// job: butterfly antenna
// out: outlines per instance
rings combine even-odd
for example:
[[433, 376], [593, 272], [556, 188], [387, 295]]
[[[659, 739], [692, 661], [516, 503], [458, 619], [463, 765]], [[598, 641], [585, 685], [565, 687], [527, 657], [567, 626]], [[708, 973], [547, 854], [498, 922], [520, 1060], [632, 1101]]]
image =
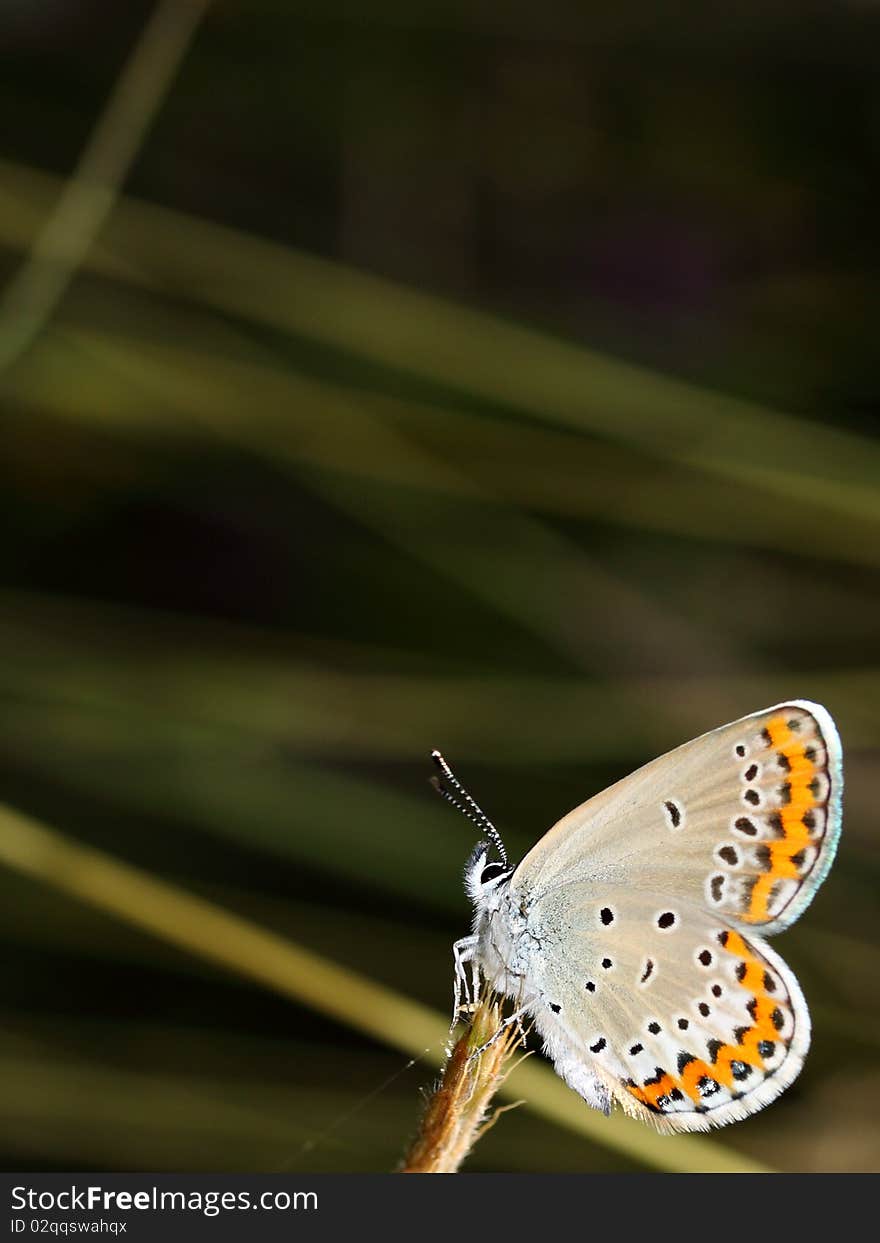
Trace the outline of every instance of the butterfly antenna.
[[456, 798], [444, 785], [442, 781], [436, 776], [431, 779], [431, 783], [440, 794], [478, 827], [495, 846], [505, 867], [508, 863], [506, 851], [497, 828], [455, 776], [451, 769], [439, 751], [433, 750], [430, 756], [446, 780], [461, 798]]

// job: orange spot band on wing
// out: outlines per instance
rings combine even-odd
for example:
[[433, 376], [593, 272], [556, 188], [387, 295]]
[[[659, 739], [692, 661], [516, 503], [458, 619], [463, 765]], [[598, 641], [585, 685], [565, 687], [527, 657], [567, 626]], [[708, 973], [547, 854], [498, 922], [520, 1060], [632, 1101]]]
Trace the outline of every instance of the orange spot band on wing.
[[642, 1090], [645, 1100], [656, 1107], [658, 1100], [662, 1097], [669, 1094], [677, 1085], [676, 1080], [668, 1073], [662, 1076], [657, 1083], [650, 1085]]
[[654, 1111], [666, 1112], [657, 1102], [677, 1088], [698, 1105], [702, 1100], [699, 1084], [705, 1078], [715, 1081], [730, 1089], [734, 1082], [732, 1062], [742, 1062], [760, 1071], [765, 1063], [758, 1046], [765, 1041], [776, 1043], [780, 1038], [774, 1019], [778, 1010], [777, 1002], [768, 995], [764, 985], [765, 969], [740, 934], [732, 930], [727, 933], [724, 950], [746, 967], [739, 984], [743, 989], [753, 994], [751, 1006], [753, 1017], [751, 1025], [741, 1033], [739, 1044], [723, 1044], [715, 1051], [713, 1065], [696, 1058], [684, 1065], [678, 1078], [668, 1073], [661, 1074], [656, 1081], [642, 1086], [630, 1083], [625, 1085], [631, 1096]]
[[719, 1051], [718, 1058], [723, 1057], [727, 1060], [741, 1060], [753, 1065], [763, 1066], [763, 1060], [757, 1049], [758, 1044], [765, 1040], [776, 1041], [780, 1038], [773, 1018], [778, 1009], [777, 1002], [768, 995], [764, 985], [765, 969], [750, 949], [742, 936], [735, 932], [728, 932], [724, 950], [746, 965], [740, 983], [742, 988], [753, 994], [753, 1018], [748, 1030], [743, 1033], [739, 1045], [726, 1045]]
[[677, 1080], [671, 1074], [663, 1073], [656, 1082], [646, 1084], [642, 1087], [634, 1084], [626, 1084], [627, 1089], [633, 1097], [654, 1110], [662, 1111], [657, 1103], [663, 1096], [668, 1096], [670, 1092], [680, 1086]]
[[785, 756], [789, 766], [785, 776], [785, 783], [788, 787], [788, 801], [779, 809], [783, 838], [768, 844], [770, 853], [769, 870], [759, 877], [751, 892], [748, 911], [742, 917], [750, 922], [762, 922], [771, 918], [769, 903], [776, 881], [782, 879], [798, 879], [801, 873], [791, 859], [812, 840], [803, 819], [805, 813], [816, 805], [816, 799], [810, 787], [816, 775], [816, 765], [806, 756], [804, 746], [791, 729], [785, 716], [771, 718], [766, 727], [770, 747], [777, 753]]
[[728, 1067], [710, 1066], [705, 1062], [700, 1060], [695, 1060], [686, 1065], [681, 1075], [681, 1085], [683, 1089], [695, 1102], [699, 1103], [702, 1100], [698, 1085], [703, 1078], [713, 1079], [728, 1086], [733, 1079]]

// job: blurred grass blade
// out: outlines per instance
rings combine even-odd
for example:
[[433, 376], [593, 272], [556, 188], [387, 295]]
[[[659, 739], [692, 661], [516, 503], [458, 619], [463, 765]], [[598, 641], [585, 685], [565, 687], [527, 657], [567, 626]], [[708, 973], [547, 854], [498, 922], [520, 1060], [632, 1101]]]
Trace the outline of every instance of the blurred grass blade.
[[[227, 911], [110, 856], [78, 844], [8, 807], [0, 807], [0, 859], [3, 863], [189, 951], [221, 965], [386, 1044], [439, 1065], [446, 1036], [447, 1021], [433, 1011]], [[767, 1168], [701, 1136], [662, 1137], [621, 1115], [606, 1119], [586, 1108], [547, 1068], [527, 1063], [519, 1068], [504, 1090], [527, 1099], [530, 1110], [650, 1167], [670, 1171], [757, 1171]]]
[[[81, 715], [82, 742], [92, 737], [101, 749], [111, 748], [115, 732], [121, 751], [163, 734], [169, 744], [192, 745], [200, 738], [250, 746], [252, 740], [270, 740], [286, 749], [292, 763], [301, 752], [414, 760], [436, 744], [479, 755], [483, 760], [514, 765], [621, 761], [657, 754], [760, 703], [779, 701], [802, 689], [831, 707], [850, 749], [880, 747], [880, 724], [870, 705], [880, 694], [880, 672], [875, 668], [801, 668], [748, 675], [602, 678], [435, 670], [436, 659], [391, 653], [391, 670], [379, 668], [390, 653], [328, 640], [319, 648], [298, 632], [272, 633], [255, 626], [210, 623], [87, 600], [61, 599], [18, 591], [0, 591], [0, 644], [17, 657], [0, 668], [0, 689], [17, 703], [4, 736], [9, 743], [28, 738], [53, 761], [74, 739], [75, 718]], [[805, 631], [810, 619], [802, 619], [802, 632], [811, 642], [822, 633]], [[88, 764], [87, 754], [77, 751], [73, 761]], [[880, 609], [871, 618], [880, 626]]]
[[[259, 351], [244, 335], [191, 309], [163, 308], [161, 337], [148, 298], [143, 298], [126, 335], [115, 324], [98, 330], [66, 324], [49, 332], [5, 384], [8, 396], [25, 409], [87, 425], [172, 441], [198, 434], [240, 444], [276, 460], [414, 490], [473, 495], [475, 484], [517, 506], [549, 515], [601, 520], [627, 528], [683, 535], [700, 540], [749, 545], [872, 565], [880, 562], [880, 543], [866, 539], [862, 518], [834, 513], [807, 491], [780, 507], [777, 497], [743, 479], [721, 479], [679, 461], [661, 461], [654, 452], [486, 411], [395, 398], [293, 372], [283, 360]], [[365, 435], [364, 411], [455, 469], [425, 471], [414, 454], [384, 453], [382, 441]]]
[[161, 103], [211, 0], [158, 0], [111, 94], [71, 178], [62, 188], [57, 202], [26, 259], [0, 297], [0, 372], [4, 371], [27, 348], [51, 316], [109, 214], [147, 130]]
[[[200, 219], [127, 199], [120, 201], [103, 234], [103, 246], [90, 253], [90, 266], [99, 273], [124, 277], [189, 299], [196, 289], [204, 304], [443, 386], [651, 452], [664, 459], [685, 462], [707, 472], [746, 481], [782, 498], [807, 497], [836, 512], [880, 523], [880, 446], [856, 434], [820, 425], [671, 378], [321, 258]], [[57, 194], [57, 179], [6, 161], [0, 165], [5, 192], [0, 213], [0, 243], [25, 248], [31, 244], [32, 222]], [[761, 444], [760, 466], [752, 451]]]
[[[353, 488], [349, 474], [321, 469], [300, 477], [326, 501], [525, 628], [583, 669], [652, 662], [659, 644], [670, 667], [688, 667], [701, 653], [721, 668], [734, 662], [718, 634], [707, 635], [684, 614], [634, 588], [585, 552], [574, 540], [476, 484], [462, 470], [421, 449], [409, 435], [361, 406], [346, 404], [325, 422], [316, 419], [312, 403], [309, 441], [345, 443], [349, 454], [396, 464], [419, 484], [404, 492], [365, 480]], [[162, 380], [126, 345], [98, 338], [91, 341], [90, 350], [149, 390]], [[258, 423], [241, 419], [222, 423], [223, 434], [241, 446], [266, 456], [275, 465], [290, 454], [284, 441], [260, 435]], [[619, 618], [636, 611], [642, 619], [640, 627], [621, 627]], [[162, 398], [174, 408], [176, 395], [163, 386]], [[589, 600], [590, 626], [583, 625], [583, 611]]]

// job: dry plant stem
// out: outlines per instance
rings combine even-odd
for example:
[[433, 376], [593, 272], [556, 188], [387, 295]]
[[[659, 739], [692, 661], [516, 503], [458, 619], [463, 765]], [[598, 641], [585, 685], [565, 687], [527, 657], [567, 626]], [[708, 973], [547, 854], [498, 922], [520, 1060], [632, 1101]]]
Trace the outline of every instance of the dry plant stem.
[[[510, 1059], [522, 1042], [521, 1028], [511, 1024], [501, 1031], [503, 1022], [501, 1001], [488, 994], [479, 1003], [466, 1029], [451, 1050], [437, 1087], [428, 1100], [418, 1132], [398, 1172], [405, 1173], [453, 1173], [457, 1171], [481, 1135], [492, 1126], [504, 1106], [489, 1114], [492, 1099], [511, 1069]], [[474, 1053], [497, 1035], [495, 1041], [479, 1055]]]

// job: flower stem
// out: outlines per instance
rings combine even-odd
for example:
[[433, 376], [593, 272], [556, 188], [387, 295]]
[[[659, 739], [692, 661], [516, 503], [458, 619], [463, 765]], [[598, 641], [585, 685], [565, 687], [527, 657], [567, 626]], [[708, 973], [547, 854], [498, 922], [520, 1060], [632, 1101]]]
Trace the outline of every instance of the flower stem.
[[398, 1172], [405, 1173], [456, 1173], [481, 1135], [492, 1126], [506, 1106], [490, 1112], [492, 1099], [512, 1067], [508, 1063], [523, 1040], [522, 1029], [516, 1024], [504, 1025], [501, 1000], [491, 994], [482, 998], [470, 1017], [466, 1029], [451, 1048], [437, 1085], [426, 1104], [418, 1131]]

